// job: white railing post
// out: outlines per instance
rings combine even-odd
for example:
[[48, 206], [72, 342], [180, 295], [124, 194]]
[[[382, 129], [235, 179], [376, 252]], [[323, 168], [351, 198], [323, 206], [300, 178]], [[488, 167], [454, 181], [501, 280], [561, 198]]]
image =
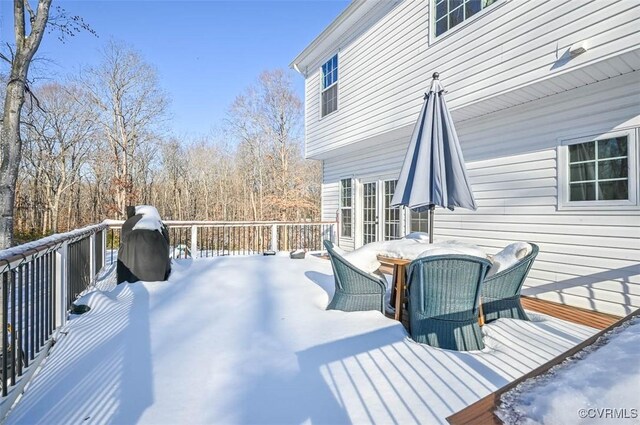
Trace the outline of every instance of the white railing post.
[[190, 250], [191, 248], [191, 257], [195, 259], [197, 252], [197, 234], [198, 230], [196, 225], [192, 225], [191, 230], [191, 245]]
[[56, 313], [55, 323], [56, 327], [64, 325], [66, 321], [67, 292], [68, 276], [67, 263], [68, 243], [66, 240], [56, 252], [55, 257], [56, 264], [55, 283], [57, 315]]
[[278, 227], [277, 223], [272, 225], [271, 234], [271, 250], [275, 252], [277, 252], [278, 248]]
[[90, 273], [91, 281], [94, 280], [97, 273], [96, 266], [95, 249], [97, 241], [96, 240], [96, 233], [92, 233], [89, 238], [89, 257]]
[[101, 254], [102, 252], [101, 267], [105, 267], [106, 263], [107, 254], [106, 253], [107, 240], [107, 236], [109, 228], [107, 227], [100, 232], [101, 236], [101, 240], [98, 242], [102, 244]]

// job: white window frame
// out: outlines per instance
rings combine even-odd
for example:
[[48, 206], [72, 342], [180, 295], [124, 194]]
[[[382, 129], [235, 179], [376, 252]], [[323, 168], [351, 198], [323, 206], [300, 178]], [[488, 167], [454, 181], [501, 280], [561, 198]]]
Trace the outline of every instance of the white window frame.
[[[322, 119], [332, 115], [339, 110], [339, 89], [338, 85], [340, 77], [340, 71], [338, 74], [338, 79], [329, 86], [325, 88], [323, 87], [324, 83], [324, 76], [322, 67], [329, 61], [336, 57], [338, 63], [337, 68], [339, 72], [340, 68], [340, 59], [339, 54], [340, 53], [336, 52], [320, 65], [319, 76], [320, 81], [319, 86], [319, 115], [320, 119]], [[323, 106], [323, 96], [324, 92], [336, 86], [336, 109], [324, 115], [322, 114]]]
[[[640, 189], [638, 172], [639, 168], [638, 151], [638, 128], [594, 134], [573, 138], [558, 139], [557, 158], [558, 210], [612, 210], [639, 209]], [[569, 201], [569, 186], [570, 178], [568, 146], [598, 140], [620, 137], [627, 136], [628, 178], [628, 200]]]
[[[412, 229], [412, 213], [411, 209], [407, 208], [405, 208], [405, 218], [406, 226], [405, 233], [408, 234], [412, 232], [416, 232], [420, 230], [416, 230]], [[427, 223], [427, 228], [429, 224], [429, 221], [428, 210], [423, 212], [427, 214], [427, 218], [425, 219]]]
[[[346, 177], [339, 180], [339, 197], [340, 225], [340, 238], [343, 239], [353, 240], [355, 231], [355, 219], [354, 215], [355, 207], [354, 209], [355, 197], [355, 179], [350, 177]], [[348, 208], [343, 205], [343, 191], [342, 182], [348, 180], [351, 184], [351, 204]], [[351, 233], [349, 236], [345, 236], [343, 231], [344, 215], [342, 211], [346, 209], [351, 210]]]
[[430, 12], [429, 42], [432, 44], [460, 31], [460, 30], [481, 17], [497, 9], [503, 5], [513, 0], [497, 0], [492, 4], [482, 9], [471, 17], [465, 19], [460, 23], [454, 27], [449, 29], [441, 34], [436, 36], [436, 4], [438, 0], [430, 0], [430, 4], [429, 8]]
[[[398, 178], [384, 179], [379, 181], [380, 194], [379, 201], [381, 207], [379, 217], [380, 232], [378, 236], [381, 241], [387, 241], [386, 236], [385, 227], [390, 223], [387, 223], [385, 203], [387, 194], [385, 185], [389, 182], [396, 182], [396, 189], [398, 182]], [[389, 209], [398, 209], [398, 231], [399, 233], [397, 239], [401, 239], [404, 235], [405, 221], [404, 207], [391, 207]]]

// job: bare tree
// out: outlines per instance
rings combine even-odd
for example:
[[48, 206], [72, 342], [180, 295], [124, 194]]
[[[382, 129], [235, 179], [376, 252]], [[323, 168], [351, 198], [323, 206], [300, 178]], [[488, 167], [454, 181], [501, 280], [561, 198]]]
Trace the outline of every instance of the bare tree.
[[249, 87], [244, 94], [237, 96], [230, 109], [228, 121], [232, 132], [238, 140], [238, 153], [236, 160], [241, 167], [243, 181], [247, 190], [252, 213], [252, 220], [261, 220], [264, 216], [263, 212], [264, 208], [263, 204], [265, 185], [265, 158], [267, 141], [262, 126], [261, 117], [260, 94], [256, 87]]
[[59, 33], [58, 38], [63, 42], [84, 29], [95, 36], [95, 31], [90, 28], [80, 16], [69, 16], [64, 9], [57, 7], [55, 16], [50, 16], [51, 0], [37, 0], [35, 8], [30, 4], [30, 0], [13, 0], [14, 44], [5, 43], [7, 53], [0, 53], [0, 60], [9, 64], [10, 69], [6, 82], [2, 82], [3, 88], [1, 95], [3, 109], [2, 120], [0, 124], [0, 250], [13, 244], [13, 223], [16, 183], [22, 148], [21, 131], [21, 115], [26, 95], [30, 94], [32, 99], [37, 105], [38, 101], [31, 93], [28, 82], [29, 68], [39, 47], [46, 28], [57, 29]]
[[[256, 85], [247, 89], [244, 94], [238, 96], [231, 107], [228, 119], [232, 132], [238, 140], [237, 163], [245, 188], [248, 192], [254, 219], [271, 219], [288, 220], [308, 216], [315, 209], [308, 201], [307, 193], [319, 184], [319, 167], [302, 159], [302, 120], [303, 108], [302, 103], [293, 90], [291, 81], [283, 70], [264, 71], [259, 77]], [[310, 176], [309, 169], [317, 171], [312, 175], [318, 178], [315, 182], [306, 178]]]
[[[227, 130], [192, 140], [158, 136], [159, 130], [149, 117], [155, 108], [145, 109], [144, 102], [153, 99], [153, 88], [139, 92], [125, 83], [109, 85], [112, 81], [127, 81], [131, 79], [98, 79], [95, 75], [118, 75], [133, 67], [123, 58], [112, 62], [110, 67], [100, 66], [98, 70], [111, 69], [111, 73], [97, 74], [95, 69], [82, 79], [82, 87], [54, 84], [42, 87], [36, 93], [46, 111], [34, 110], [23, 132], [28, 135], [20, 182], [17, 217], [23, 231], [35, 227], [46, 230], [52, 227], [51, 222], [58, 222], [58, 227], [88, 224], [109, 217], [117, 217], [123, 209], [122, 201], [155, 204], [165, 219], [234, 220], [303, 220], [319, 218], [320, 168], [318, 162], [305, 160], [302, 153], [302, 106], [283, 71], [264, 72], [254, 85], [239, 96], [231, 107]], [[125, 174], [130, 182], [129, 193], [122, 197], [125, 188], [117, 185]], [[86, 89], [88, 99], [71, 104], [67, 98], [84, 99]], [[122, 161], [126, 161], [127, 175], [123, 172]], [[145, 115], [132, 112], [149, 111]]]
[[[15, 51], [11, 50], [12, 56], [2, 55], [2, 59], [10, 63], [11, 68], [5, 91], [2, 120], [0, 129], [0, 249], [6, 248], [12, 245], [13, 239], [13, 221], [15, 192], [22, 145], [20, 133], [21, 112], [25, 101], [25, 93], [28, 89], [27, 78], [30, 64], [39, 46], [43, 36], [49, 15], [51, 0], [39, 0], [35, 12], [27, 0], [14, 0], [14, 19]], [[28, 14], [29, 26], [25, 23]]]
[[42, 224], [42, 233], [58, 232], [59, 216], [63, 194], [71, 188], [79, 185], [80, 171], [86, 162], [90, 148], [95, 138], [95, 115], [85, 94], [78, 86], [71, 84], [65, 87], [59, 84], [49, 84], [36, 91], [42, 107], [26, 116], [26, 138], [23, 159], [28, 166], [24, 168], [33, 171], [33, 181], [38, 184], [44, 196], [46, 217]]
[[109, 146], [109, 155], [115, 166], [111, 186], [115, 198], [116, 210], [119, 216], [123, 216], [126, 205], [136, 202], [140, 192], [136, 188], [137, 167], [142, 146], [157, 143], [160, 124], [163, 120], [168, 102], [165, 93], [160, 89], [156, 72], [135, 50], [123, 44], [109, 42], [103, 52], [103, 59], [101, 65], [90, 69], [83, 78], [84, 84], [99, 112], [99, 122], [102, 134]]

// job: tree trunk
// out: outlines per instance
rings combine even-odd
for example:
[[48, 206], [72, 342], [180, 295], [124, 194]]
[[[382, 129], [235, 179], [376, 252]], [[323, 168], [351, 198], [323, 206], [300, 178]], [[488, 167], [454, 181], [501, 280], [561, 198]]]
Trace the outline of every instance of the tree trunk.
[[25, 100], [24, 81], [27, 65], [22, 72], [12, 72], [7, 91], [3, 113], [3, 122], [0, 135], [0, 153], [1, 157], [0, 166], [0, 249], [9, 248], [13, 242], [13, 221], [16, 185], [22, 145], [20, 135], [20, 112]]
[[0, 249], [9, 248], [13, 243], [13, 221], [16, 185], [21, 152], [20, 123], [20, 117], [25, 98], [26, 82], [29, 66], [34, 55], [40, 44], [48, 18], [50, 5], [52, 0], [39, 0], [36, 16], [30, 14], [31, 32], [27, 37], [25, 29], [25, 6], [22, 0], [14, 0], [14, 30], [16, 46], [16, 52], [11, 65], [11, 70], [6, 90], [0, 136]]

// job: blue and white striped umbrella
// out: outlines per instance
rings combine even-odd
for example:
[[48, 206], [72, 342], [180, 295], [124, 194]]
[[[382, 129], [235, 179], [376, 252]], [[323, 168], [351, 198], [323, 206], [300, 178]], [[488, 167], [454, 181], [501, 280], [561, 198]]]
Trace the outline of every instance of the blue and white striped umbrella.
[[431, 210], [429, 234], [431, 242], [433, 237], [433, 212], [435, 205], [452, 210], [456, 207], [476, 210], [477, 206], [470, 186], [461, 149], [452, 118], [447, 108], [444, 97], [444, 89], [440, 83], [438, 73], [434, 73], [431, 87], [425, 95], [425, 101], [414, 129], [401, 171], [391, 205], [396, 206], [404, 205], [415, 211]]

